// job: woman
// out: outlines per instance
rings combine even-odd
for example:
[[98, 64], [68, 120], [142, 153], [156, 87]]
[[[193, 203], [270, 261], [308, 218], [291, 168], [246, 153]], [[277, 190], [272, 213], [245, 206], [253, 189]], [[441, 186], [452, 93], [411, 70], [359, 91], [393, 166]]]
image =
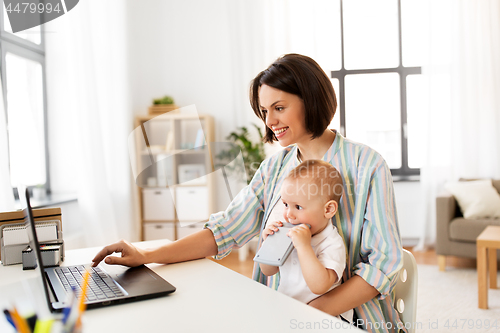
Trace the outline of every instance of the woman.
[[[298, 54], [289, 54], [281, 57], [253, 80], [250, 91], [251, 104], [255, 114], [266, 123], [265, 142], [278, 141], [284, 149], [263, 162], [249, 185], [239, 193], [226, 210], [212, 215], [204, 230], [157, 249], [147, 251], [138, 249], [124, 241], [110, 245], [101, 250], [93, 260], [95, 265], [114, 252], [122, 252], [122, 257], [107, 257], [105, 263], [135, 266], [146, 263], [171, 263], [212, 256], [222, 258], [234, 248], [240, 247], [262, 232], [268, 220], [274, 220], [274, 216], [281, 216], [280, 189], [285, 175], [302, 161], [313, 159], [320, 159], [332, 164], [341, 173], [345, 190], [334, 222], [346, 245], [347, 263], [342, 285], [312, 301], [310, 305], [335, 316], [354, 308], [357, 324], [370, 331], [396, 331], [402, 324], [391, 300], [391, 294], [402, 263], [402, 249], [396, 215], [392, 179], [388, 166], [380, 155], [367, 146], [347, 140], [335, 131], [327, 128], [334, 116], [337, 105], [334, 91], [329, 78], [314, 60]], [[279, 276], [267, 277], [260, 272], [259, 266], [255, 264], [253, 278], [258, 281], [276, 289], [279, 283]]]

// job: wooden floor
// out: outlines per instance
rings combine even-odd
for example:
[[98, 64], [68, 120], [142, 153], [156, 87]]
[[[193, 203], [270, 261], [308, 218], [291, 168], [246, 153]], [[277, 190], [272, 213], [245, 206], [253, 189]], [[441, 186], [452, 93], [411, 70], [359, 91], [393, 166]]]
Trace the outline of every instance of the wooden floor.
[[[215, 262], [224, 266], [232, 270], [251, 278], [253, 267], [253, 253], [249, 253], [247, 260], [243, 261], [239, 261], [238, 255], [237, 251], [234, 251], [226, 257], [220, 260], [214, 260]], [[437, 270], [438, 261], [436, 253], [433, 249], [422, 252], [420, 251], [412, 251], [412, 248], [405, 248], [414, 254], [417, 264], [431, 265], [435, 265]], [[476, 268], [476, 260], [472, 259], [455, 257], [447, 257], [446, 265], [447, 267], [468, 268]]]

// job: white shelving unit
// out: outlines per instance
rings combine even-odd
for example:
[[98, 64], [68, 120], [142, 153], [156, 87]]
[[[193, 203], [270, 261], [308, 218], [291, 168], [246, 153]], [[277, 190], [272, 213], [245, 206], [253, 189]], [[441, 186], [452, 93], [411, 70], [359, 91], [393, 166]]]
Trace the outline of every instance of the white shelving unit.
[[158, 116], [142, 116], [136, 118], [136, 129], [134, 133], [137, 169], [135, 171], [139, 192], [141, 216], [141, 240], [150, 240], [166, 238], [173, 240], [181, 238], [202, 228], [203, 223], [207, 221], [214, 205], [213, 200], [212, 157], [208, 143], [213, 142], [213, 120], [211, 116], [205, 115], [187, 115], [180, 113], [166, 113]]

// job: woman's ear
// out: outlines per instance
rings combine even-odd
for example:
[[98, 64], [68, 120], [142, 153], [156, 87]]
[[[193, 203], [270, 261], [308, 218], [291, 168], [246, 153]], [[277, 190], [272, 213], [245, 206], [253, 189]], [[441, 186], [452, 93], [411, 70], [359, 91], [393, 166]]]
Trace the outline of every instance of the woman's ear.
[[324, 216], [329, 219], [333, 217], [336, 213], [338, 209], [338, 203], [334, 200], [329, 200], [325, 205], [325, 210]]

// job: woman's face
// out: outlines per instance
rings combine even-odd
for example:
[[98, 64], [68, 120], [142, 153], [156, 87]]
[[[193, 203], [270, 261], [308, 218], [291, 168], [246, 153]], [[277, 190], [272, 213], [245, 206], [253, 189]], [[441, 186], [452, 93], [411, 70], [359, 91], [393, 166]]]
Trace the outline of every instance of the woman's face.
[[261, 110], [266, 114], [266, 126], [272, 130], [276, 136], [281, 146], [285, 147], [291, 144], [298, 143], [305, 140], [310, 140], [311, 134], [307, 132], [305, 125], [305, 108], [302, 99], [296, 95], [288, 93], [266, 85], [262, 85], [259, 89], [259, 97]]

